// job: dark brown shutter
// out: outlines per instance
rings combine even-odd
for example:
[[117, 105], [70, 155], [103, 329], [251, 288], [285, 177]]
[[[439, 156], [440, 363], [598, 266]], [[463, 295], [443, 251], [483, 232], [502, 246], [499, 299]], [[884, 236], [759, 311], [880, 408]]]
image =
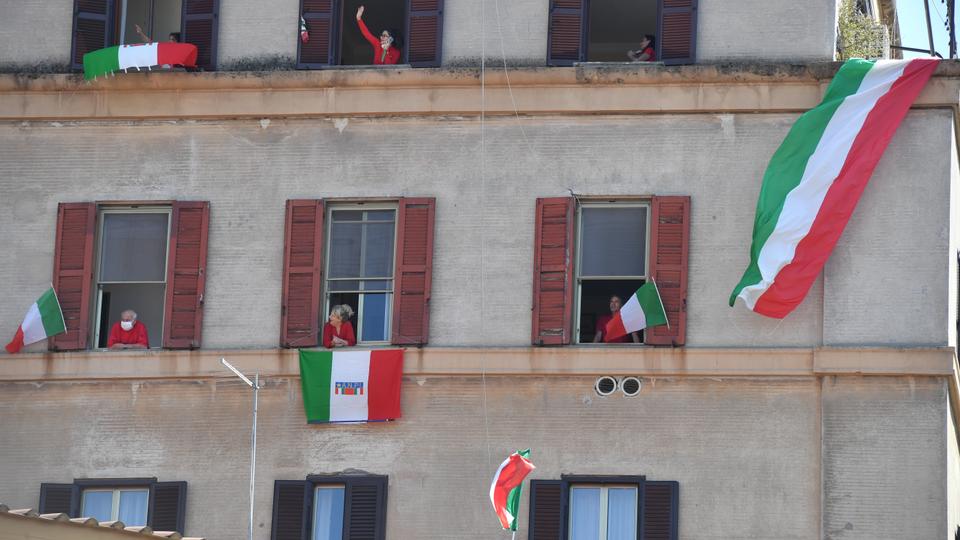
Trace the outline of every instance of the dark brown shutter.
[[115, 0], [74, 0], [72, 45], [71, 54], [71, 69], [82, 70], [83, 55], [92, 51], [111, 46], [115, 14]]
[[299, 32], [293, 33], [297, 36], [298, 48], [298, 56], [297, 67], [301, 69], [308, 69], [333, 64], [335, 48], [334, 43], [334, 5], [333, 0], [300, 0], [300, 13], [306, 23], [309, 33], [309, 41], [305, 45], [299, 38]]
[[442, 32], [443, 20], [443, 0], [408, 0], [407, 6], [408, 16], [406, 32], [406, 52], [407, 63], [415, 67], [435, 67], [440, 65], [441, 61]]
[[147, 523], [153, 530], [170, 532], [174, 531], [184, 534], [185, 526], [185, 518], [187, 481], [174, 481], [172, 482], [158, 482], [151, 484], [149, 498], [148, 519]]
[[529, 540], [563, 540], [565, 536], [565, 529], [566, 485], [563, 481], [551, 480], [530, 480]]
[[576, 62], [585, 60], [586, 51], [585, 40], [585, 19], [587, 0], [550, 0], [549, 16], [547, 64], [552, 66], [571, 65]]
[[216, 70], [217, 56], [219, 5], [219, 0], [182, 0], [181, 37], [182, 42], [194, 44], [198, 47], [197, 67], [208, 71]]
[[347, 484], [345, 505], [344, 526], [343, 538], [347, 540], [384, 540], [385, 536], [387, 477], [364, 477], [351, 479]]
[[273, 511], [271, 540], [303, 540], [306, 536], [306, 530], [307, 506], [305, 502], [305, 495], [307, 491], [307, 482], [301, 480], [297, 481], [287, 480], [276, 480], [273, 501]]
[[322, 200], [288, 200], [286, 204], [286, 215], [281, 314], [281, 347], [315, 347], [318, 343], [319, 313], [323, 266], [322, 262], [324, 206]]
[[399, 203], [396, 247], [393, 319], [391, 343], [401, 345], [421, 345], [428, 343], [429, 325], [429, 305], [431, 289], [435, 211], [435, 198], [402, 198]]
[[38, 508], [38, 513], [42, 514], [57, 513], [63, 513], [73, 518], [78, 517], [79, 497], [79, 490], [75, 484], [42, 483], [40, 489], [40, 498]]
[[92, 203], [61, 203], [58, 208], [53, 283], [63, 314], [66, 325], [66, 332], [50, 339], [49, 349], [57, 351], [82, 350], [86, 348], [89, 331], [89, 320], [91, 301], [91, 287], [93, 276], [93, 257], [96, 216], [96, 205]]
[[650, 254], [651, 254], [650, 273], [656, 283], [661, 296], [670, 326], [651, 327], [643, 333], [645, 344], [666, 345], [681, 345], [685, 344], [688, 259], [690, 228], [690, 198], [686, 196], [669, 196], [665, 197], [654, 197], [652, 201], [652, 222]]
[[657, 47], [658, 59], [667, 64], [687, 64], [694, 63], [696, 58], [697, 10], [698, 0], [660, 0], [659, 12], [660, 16], [658, 32], [660, 38]]
[[202, 310], [204, 299], [209, 211], [209, 202], [175, 202], [173, 206], [169, 247], [163, 329], [163, 347], [171, 349], [189, 349], [201, 347]]
[[679, 484], [675, 481], [646, 481], [644, 485], [643, 516], [643, 533], [642, 540], [677, 540], [678, 532]]
[[532, 323], [532, 341], [534, 345], [564, 345], [571, 343], [573, 290], [572, 277], [572, 264], [574, 225], [574, 198], [570, 197], [537, 199], [535, 230]]

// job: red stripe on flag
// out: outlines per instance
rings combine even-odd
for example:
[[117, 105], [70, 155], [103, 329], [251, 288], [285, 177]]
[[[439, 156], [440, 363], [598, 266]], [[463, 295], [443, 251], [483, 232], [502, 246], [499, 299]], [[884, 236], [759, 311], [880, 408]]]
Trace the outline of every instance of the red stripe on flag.
[[157, 48], [158, 65], [170, 64], [171, 65], [180, 65], [186, 67], [196, 67], [198, 52], [196, 45], [185, 43], [159, 42]]
[[368, 420], [374, 421], [399, 418], [401, 414], [400, 401], [400, 394], [403, 363], [403, 350], [395, 350], [371, 351], [369, 374], [368, 379], [369, 390], [367, 392], [368, 408]]
[[879, 99], [867, 117], [852, 145], [842, 169], [828, 190], [808, 234], [798, 243], [792, 262], [782, 268], [776, 276], [772, 285], [758, 299], [754, 307], [755, 312], [774, 318], [784, 318], [803, 300], [833, 250], [852, 214], [878, 162], [901, 121], [937, 66], [938, 60], [919, 59], [911, 61], [885, 95]]
[[5, 346], [6, 351], [10, 354], [16, 354], [23, 348], [24, 344], [24, 335], [23, 331], [22, 326], [19, 326], [13, 339], [10, 343]]
[[[507, 511], [506, 505], [508, 496], [511, 491], [522, 483], [523, 479], [535, 468], [532, 463], [515, 452], [508, 457], [494, 481], [492, 492], [492, 502], [501, 524], [502, 528], [507, 529], [511, 528], [512, 520]], [[511, 517], [516, 520], [516, 515]]]
[[603, 342], [610, 342], [621, 337], [625, 336], [627, 332], [623, 324], [621, 314], [618, 310], [613, 316], [606, 326], [603, 333]]

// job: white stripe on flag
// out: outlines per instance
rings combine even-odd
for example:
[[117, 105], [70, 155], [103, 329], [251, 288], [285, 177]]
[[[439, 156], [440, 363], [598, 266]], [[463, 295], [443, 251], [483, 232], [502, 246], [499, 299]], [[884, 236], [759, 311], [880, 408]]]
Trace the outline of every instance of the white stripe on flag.
[[632, 332], [644, 329], [647, 325], [645, 314], [637, 298], [636, 294], [633, 294], [621, 308], [620, 313], [624, 328], [628, 334]]
[[765, 243], [758, 258], [758, 265], [762, 278], [760, 282], [743, 288], [739, 295], [752, 311], [760, 296], [768, 289], [781, 269], [792, 261], [798, 244], [806, 236], [818, 214], [826, 194], [845, 163], [850, 149], [868, 115], [880, 98], [887, 93], [892, 85], [902, 74], [909, 62], [897, 61], [878, 61], [864, 77], [856, 93], [847, 97], [834, 113], [804, 171], [800, 184], [788, 194], [774, 230]]
[[24, 336], [24, 344], [27, 345], [40, 341], [47, 338], [46, 332], [44, 327], [39, 309], [37, 303], [33, 303], [29, 309], [22, 324]]
[[149, 43], [140, 45], [124, 45], [118, 48], [118, 59], [119, 69], [137, 68], [154, 66], [158, 64], [158, 43]]
[[[332, 355], [330, 398], [330, 422], [343, 421], [366, 421], [368, 417], [368, 408], [370, 351], [336, 351]], [[363, 383], [363, 394], [352, 395], [336, 394], [336, 385], [338, 383]]]

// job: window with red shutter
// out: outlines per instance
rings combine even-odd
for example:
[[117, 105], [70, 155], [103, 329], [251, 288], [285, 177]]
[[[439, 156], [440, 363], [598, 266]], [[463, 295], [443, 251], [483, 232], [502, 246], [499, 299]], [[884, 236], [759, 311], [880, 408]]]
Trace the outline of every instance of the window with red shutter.
[[653, 197], [652, 203], [650, 275], [655, 279], [663, 302], [669, 325], [650, 328], [646, 333], [644, 341], [649, 344], [678, 346], [685, 345], [688, 260], [690, 236], [690, 198], [686, 196]]
[[323, 264], [322, 260], [324, 207], [322, 200], [287, 200], [286, 215], [281, 317], [281, 347], [315, 347], [318, 343], [318, 331], [321, 323], [319, 303]]
[[50, 339], [50, 349], [56, 351], [82, 350], [86, 348], [89, 329], [89, 323], [94, 244], [95, 243], [96, 207], [95, 203], [60, 203], [58, 212], [54, 261], [53, 282], [61, 307], [66, 325], [66, 332]]
[[402, 345], [422, 345], [427, 343], [429, 326], [429, 307], [432, 273], [435, 198], [403, 198], [399, 203], [397, 234], [397, 247], [395, 271], [395, 287], [396, 293], [394, 298], [392, 343]]
[[585, 45], [584, 41], [585, 27], [584, 21], [586, 0], [550, 0], [548, 38], [548, 65], [559, 66], [568, 65], [585, 60]]
[[306, 44], [298, 32], [298, 57], [297, 68], [306, 69], [316, 68], [336, 63], [335, 56], [334, 38], [335, 34], [334, 12], [336, 0], [300, 0], [300, 13], [307, 30], [308, 38]]
[[571, 343], [571, 335], [573, 300], [572, 268], [574, 219], [574, 198], [570, 197], [537, 199], [536, 211], [532, 317], [532, 340], [534, 345], [563, 345]]
[[201, 341], [202, 309], [204, 300], [209, 212], [209, 202], [178, 202], [173, 203], [167, 270], [166, 297], [164, 313], [163, 347], [173, 349], [190, 349], [200, 347]]

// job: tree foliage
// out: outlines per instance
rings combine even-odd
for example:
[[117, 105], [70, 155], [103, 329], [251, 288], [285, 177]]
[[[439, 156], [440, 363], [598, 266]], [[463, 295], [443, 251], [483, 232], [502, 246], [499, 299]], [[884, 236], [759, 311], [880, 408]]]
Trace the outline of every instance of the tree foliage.
[[887, 26], [859, 10], [856, 0], [842, 0], [840, 4], [840, 11], [838, 19], [838, 36], [837, 49], [838, 59], [843, 61], [853, 58], [875, 59], [887, 57], [889, 45], [889, 32]]

